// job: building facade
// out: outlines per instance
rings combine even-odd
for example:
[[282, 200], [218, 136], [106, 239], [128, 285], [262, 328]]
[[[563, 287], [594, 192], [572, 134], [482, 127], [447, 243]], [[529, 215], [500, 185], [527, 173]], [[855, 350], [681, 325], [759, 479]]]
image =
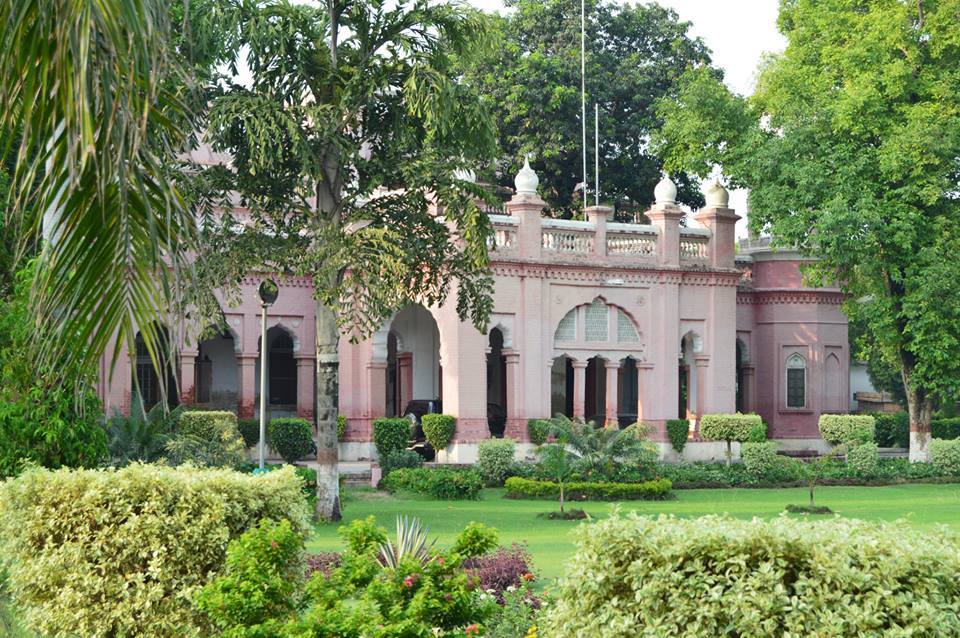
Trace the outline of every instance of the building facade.
[[[459, 319], [452, 304], [437, 307], [411, 306], [397, 313], [368, 339], [354, 343], [345, 335], [340, 344], [340, 412], [348, 420], [340, 457], [347, 460], [376, 458], [371, 438], [373, 420], [385, 416], [401, 416], [410, 400], [438, 400], [458, 420], [453, 444], [439, 458], [465, 463], [475, 459], [477, 441], [502, 434], [527, 443], [526, 421], [560, 413], [616, 427], [642, 420], [667, 457], [674, 454], [665, 436], [668, 419], [689, 418], [692, 438], [683, 455], [690, 460], [720, 457], [723, 447], [699, 439], [698, 416], [709, 413], [758, 412], [768, 424], [770, 436], [792, 449], [821, 447], [816, 420], [822, 412], [847, 412], [850, 377], [848, 334], [839, 289], [804, 287], [797, 253], [773, 250], [764, 242], [735, 243], [734, 226], [739, 217], [728, 207], [728, 193], [716, 182], [706, 192], [706, 204], [684, 226], [685, 214], [676, 203], [676, 187], [666, 178], [657, 186], [647, 225], [612, 223], [610, 207], [588, 207], [586, 222], [544, 218], [545, 203], [537, 196], [538, 179], [528, 165], [516, 176], [516, 195], [490, 217], [495, 231], [490, 247], [495, 307], [486, 333]], [[225, 310], [226, 330], [196, 345], [179, 335], [169, 337], [177, 346], [169, 374], [183, 403], [237, 410], [240, 417], [253, 416], [259, 404], [260, 310], [256, 289], [263, 276], [253, 272], [243, 283], [243, 304]], [[314, 305], [308, 278], [280, 278], [279, 299], [269, 312], [267, 342], [268, 406], [272, 415], [314, 416]], [[112, 379], [105, 374], [100, 387], [106, 404], [126, 411], [135, 393], [155, 400], [157, 381], [143, 353], [123, 353]]]

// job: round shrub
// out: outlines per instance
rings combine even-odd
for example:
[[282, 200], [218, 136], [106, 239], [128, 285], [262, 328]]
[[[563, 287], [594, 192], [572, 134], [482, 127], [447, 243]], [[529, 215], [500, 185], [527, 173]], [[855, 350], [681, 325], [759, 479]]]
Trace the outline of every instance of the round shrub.
[[426, 439], [437, 452], [444, 449], [449, 445], [454, 435], [456, 426], [456, 420], [453, 416], [442, 414], [425, 414], [422, 418], [422, 427]]
[[0, 539], [14, 602], [31, 629], [41, 635], [82, 636], [131, 636], [158, 637], [218, 635], [189, 601], [212, 576], [222, 570], [228, 543], [264, 519], [287, 520], [302, 539], [311, 528], [309, 513], [301, 492], [301, 482], [290, 466], [257, 477], [228, 470], [134, 464], [119, 470], [55, 471], [32, 469], [0, 486]]
[[768, 476], [774, 469], [777, 462], [777, 443], [773, 441], [767, 442], [744, 442], [741, 447], [741, 458], [747, 471], [755, 477], [761, 477]]
[[689, 421], [685, 419], [674, 419], [666, 421], [666, 428], [669, 441], [678, 454], [681, 454], [689, 438]]
[[501, 486], [511, 472], [515, 464], [516, 443], [511, 439], [506, 438], [502, 439], [489, 439], [478, 442], [478, 458], [476, 467], [487, 486]]
[[821, 414], [818, 424], [822, 438], [829, 444], [834, 446], [843, 444], [858, 443], [864, 443], [874, 441], [875, 435], [875, 422], [873, 417], [869, 415], [837, 414]]
[[577, 529], [577, 550], [541, 627], [543, 635], [614, 637], [619, 636], [886, 636], [891, 628], [908, 628], [912, 636], [960, 637], [960, 590], [955, 583], [960, 569], [960, 544], [955, 538], [923, 532], [900, 525], [881, 525], [846, 519], [809, 523], [788, 518], [746, 521], [713, 516], [696, 519], [615, 516]]
[[482, 556], [499, 545], [498, 531], [481, 523], [471, 521], [457, 536], [451, 551], [467, 558]]
[[373, 437], [378, 456], [382, 460], [391, 453], [406, 449], [410, 441], [411, 422], [405, 418], [378, 418], [373, 421]]
[[238, 419], [238, 428], [241, 435], [247, 448], [255, 447], [259, 442], [260, 424], [259, 419]]
[[948, 475], [955, 476], [960, 475], [960, 440], [953, 439], [951, 440], [931, 439], [928, 447], [932, 464], [943, 473]]
[[303, 418], [277, 418], [270, 421], [268, 428], [268, 442], [272, 450], [280, 455], [285, 462], [292, 464], [311, 453], [313, 443], [311, 424]]
[[874, 475], [877, 469], [879, 459], [877, 443], [872, 442], [862, 443], [850, 449], [847, 453], [846, 458], [847, 462], [853, 470], [856, 475], [862, 477], [868, 477]]
[[383, 478], [387, 476], [394, 470], [404, 468], [417, 468], [421, 467], [423, 463], [423, 459], [416, 451], [404, 449], [392, 452], [379, 460]]
[[538, 446], [542, 445], [546, 442], [548, 437], [550, 424], [548, 420], [538, 419], [532, 419], [527, 422], [528, 436], [531, 443]]
[[168, 459], [172, 465], [179, 465], [189, 462], [200, 467], [238, 467], [247, 460], [247, 449], [238, 429], [235, 413], [224, 411], [187, 411], [182, 413], [173, 437], [167, 444], [166, 449]]

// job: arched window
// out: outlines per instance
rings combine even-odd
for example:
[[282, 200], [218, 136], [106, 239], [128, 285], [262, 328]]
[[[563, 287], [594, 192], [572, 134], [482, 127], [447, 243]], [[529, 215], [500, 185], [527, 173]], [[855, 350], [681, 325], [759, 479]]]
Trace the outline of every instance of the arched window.
[[609, 316], [609, 309], [606, 303], [599, 299], [595, 299], [591, 304], [586, 307], [584, 324], [585, 328], [585, 340], [589, 342], [605, 342], [608, 340]]
[[617, 341], [621, 343], [638, 343], [640, 340], [638, 333], [633, 323], [627, 314], [623, 310], [617, 309]]
[[554, 338], [556, 342], [572, 342], [576, 340], [577, 324], [577, 309], [575, 308], [567, 313], [560, 322], [555, 332]]
[[788, 357], [786, 364], [786, 406], [789, 408], [802, 408], [806, 406], [805, 397], [806, 361], [800, 354], [793, 354]]

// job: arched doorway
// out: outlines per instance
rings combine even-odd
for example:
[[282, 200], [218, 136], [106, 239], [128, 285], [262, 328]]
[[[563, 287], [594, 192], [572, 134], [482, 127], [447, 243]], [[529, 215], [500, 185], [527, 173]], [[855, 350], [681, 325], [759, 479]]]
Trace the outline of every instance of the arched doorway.
[[632, 357], [627, 357], [622, 360], [618, 376], [618, 423], [620, 428], [624, 428], [637, 422], [638, 415], [637, 410], [639, 402], [639, 397], [637, 361]]
[[137, 333], [135, 339], [135, 359], [131, 384], [135, 401], [139, 401], [145, 410], [149, 410], [165, 398], [168, 406], [172, 408], [179, 405], [179, 394], [176, 373], [176, 358], [171, 346], [168, 329], [156, 323], [153, 327], [156, 342], [154, 355], [157, 361], [152, 357], [141, 332]]
[[[296, 414], [297, 402], [297, 368], [294, 356], [295, 343], [293, 337], [282, 326], [275, 326], [267, 330], [267, 355], [266, 359], [267, 371], [267, 404], [271, 409], [273, 416], [290, 414], [292, 416]], [[258, 360], [255, 371], [257, 381], [256, 390], [259, 397], [260, 366], [264, 363], [262, 355]]]
[[606, 360], [599, 356], [595, 356], [588, 359], [585, 375], [584, 419], [588, 422], [592, 422], [599, 426], [604, 426], [606, 419]]
[[494, 328], [489, 335], [489, 350], [486, 363], [487, 395], [487, 421], [491, 436], [502, 439], [505, 430], [507, 410], [506, 365], [506, 359], [503, 353], [504, 336], [500, 328]]
[[398, 341], [395, 332], [389, 331], [387, 338], [387, 358], [385, 388], [385, 395], [386, 417], [397, 417], [404, 406], [398, 405], [400, 401], [397, 366]]
[[573, 418], [574, 382], [573, 360], [569, 356], [562, 355], [554, 358], [551, 370], [551, 417], [561, 414], [569, 418]]
[[217, 409], [234, 410], [237, 406], [239, 379], [234, 337], [229, 331], [223, 330], [199, 343], [195, 367], [195, 399], [197, 404]]
[[746, 350], [742, 341], [738, 338], [736, 342], [735, 384], [736, 388], [735, 403], [736, 411], [741, 413], [747, 411], [745, 403], [745, 389], [746, 391], [744, 369]]
[[[404, 309], [395, 316], [391, 323], [388, 338], [388, 368], [393, 367], [393, 383], [390, 391], [390, 372], [388, 372], [388, 392], [393, 391], [395, 412], [402, 416], [409, 401], [439, 401], [442, 396], [442, 372], [439, 358], [440, 336], [437, 324], [431, 313], [421, 305], [415, 304]], [[391, 355], [391, 342], [393, 351]]]
[[692, 419], [696, 418], [698, 388], [695, 367], [694, 355], [702, 352], [702, 338], [691, 330], [682, 337], [680, 346], [679, 369], [678, 418], [685, 418]]

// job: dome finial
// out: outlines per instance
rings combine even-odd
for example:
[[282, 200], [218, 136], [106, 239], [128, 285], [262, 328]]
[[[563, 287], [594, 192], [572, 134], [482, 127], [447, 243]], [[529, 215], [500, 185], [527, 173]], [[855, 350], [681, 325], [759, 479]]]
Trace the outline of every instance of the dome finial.
[[654, 189], [655, 203], [663, 205], [672, 204], [676, 204], [677, 187], [665, 172], [662, 178]]
[[729, 203], [729, 193], [722, 185], [716, 176], [712, 183], [705, 189], [705, 199], [707, 208], [727, 208]]
[[521, 195], [535, 195], [539, 184], [539, 179], [534, 170], [530, 167], [529, 160], [529, 154], [526, 154], [523, 166], [515, 177], [516, 194]]

